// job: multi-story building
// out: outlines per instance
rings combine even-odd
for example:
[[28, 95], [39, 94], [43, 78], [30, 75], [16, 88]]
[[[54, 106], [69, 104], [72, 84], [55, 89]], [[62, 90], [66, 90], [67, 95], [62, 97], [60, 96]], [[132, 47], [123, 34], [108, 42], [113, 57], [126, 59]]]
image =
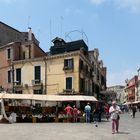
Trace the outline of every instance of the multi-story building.
[[116, 97], [115, 97], [118, 103], [122, 103], [120, 104], [124, 103], [125, 93], [125, 86], [120, 85], [116, 85], [116, 86], [107, 87], [107, 91], [114, 91], [112, 92], [116, 93]]
[[126, 82], [127, 85], [126, 85], [125, 89], [127, 102], [132, 102], [136, 101], [136, 96], [137, 86], [138, 76], [135, 75], [134, 77]]
[[61, 94], [76, 94], [93, 95], [99, 98], [100, 92], [101, 90], [105, 90], [106, 88], [106, 68], [103, 67], [103, 62], [98, 60], [99, 53], [98, 49], [94, 49], [93, 51], [88, 51], [88, 47], [83, 40], [79, 40], [70, 42], [66, 42], [62, 39], [57, 37], [53, 41], [54, 45], [50, 49], [50, 55], [47, 56], [47, 94], [54, 94], [52, 93]]
[[[0, 24], [8, 29], [2, 31], [4, 32], [10, 30], [9, 34], [7, 38], [5, 33], [5, 40], [1, 36], [0, 57], [0, 73], [0, 87], [4, 90], [10, 92], [18, 93], [41, 94], [75, 94], [88, 95], [92, 95], [98, 98], [102, 98], [100, 92], [106, 89], [106, 67], [103, 66], [103, 61], [99, 59], [99, 52], [97, 48], [91, 51], [88, 50], [88, 47], [83, 40], [79, 40], [70, 42], [66, 42], [62, 39], [57, 37], [52, 41], [54, 44], [50, 49], [50, 51], [46, 53], [39, 47], [30, 29], [28, 33], [28, 38], [22, 38], [22, 33], [5, 24], [2, 23]], [[15, 32], [15, 36], [11, 40], [11, 30]], [[18, 38], [19, 36], [19, 40], [15, 40]]]
[[137, 86], [136, 99], [134, 100], [139, 101], [140, 101], [140, 69], [138, 69], [138, 77]]
[[106, 67], [103, 66], [103, 61], [101, 60], [99, 60], [99, 51], [96, 47], [93, 51], [89, 51], [89, 59], [92, 65], [93, 82], [92, 87], [92, 92], [94, 93], [94, 97], [95, 95], [98, 99], [100, 98], [101, 100], [102, 96], [101, 91], [105, 91], [106, 89]]
[[[1, 90], [4, 90], [8, 92], [15, 92], [22, 93], [23, 91], [21, 90], [23, 86], [24, 82], [23, 81], [26, 76], [22, 75], [23, 69], [22, 69], [24, 65], [27, 65], [27, 63], [31, 63], [31, 59], [33, 64], [35, 60], [36, 62], [36, 58], [43, 57], [46, 55], [44, 51], [38, 46], [38, 42], [35, 38], [30, 29], [28, 33], [28, 37], [22, 35], [27, 33], [22, 33], [15, 29], [5, 24], [0, 22], [0, 38], [2, 46], [1, 44], [0, 47], [0, 84]], [[16, 62], [20, 63], [21, 67], [18, 67], [14, 64], [16, 64]], [[28, 77], [30, 77], [29, 73], [27, 73]], [[14, 41], [15, 42], [10, 42], [10, 41]], [[3, 37], [2, 35], [3, 33]]]
[[36, 58], [25, 60], [15, 61], [13, 62], [14, 68], [14, 78], [16, 82], [14, 84], [14, 91], [15, 93], [32, 94], [45, 94], [46, 89], [45, 85], [46, 81], [46, 73], [45, 69], [46, 65], [45, 57], [40, 57], [42, 58]]

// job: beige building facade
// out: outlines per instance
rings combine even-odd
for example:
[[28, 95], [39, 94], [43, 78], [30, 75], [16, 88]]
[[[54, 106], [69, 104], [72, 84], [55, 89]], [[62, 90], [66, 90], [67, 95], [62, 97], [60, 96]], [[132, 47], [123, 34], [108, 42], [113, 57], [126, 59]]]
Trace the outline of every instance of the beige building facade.
[[[90, 51], [89, 52], [88, 47], [83, 40], [78, 40], [69, 42], [65, 42], [63, 39], [56, 37], [53, 41], [53, 46], [50, 47], [50, 51], [46, 53], [40, 48], [38, 44], [30, 29], [28, 33], [28, 39], [23, 38], [24, 41], [14, 42], [9, 43], [9, 39], [7, 45], [0, 46], [0, 59], [3, 61], [0, 61], [0, 88], [5, 91], [13, 93], [28, 94], [46, 94], [50, 95], [54, 94], [73, 95], [85, 95], [94, 96], [101, 99], [100, 91], [106, 90], [106, 67], [103, 66], [103, 61], [99, 59], [99, 51], [97, 48]], [[12, 32], [13, 31], [20, 33], [12, 28]], [[11, 27], [4, 25], [7, 28], [11, 28]]]
[[[79, 62], [79, 56], [80, 52], [78, 51], [79, 52], [74, 52], [62, 54], [47, 57], [47, 94], [60, 94], [71, 93], [69, 94], [75, 93], [75, 94], [79, 92], [79, 68], [78, 70]], [[67, 62], [70, 63], [70, 67], [65, 67], [64, 64], [65, 61], [69, 61]], [[70, 85], [65, 85], [67, 84], [67, 80], [70, 80]], [[67, 86], [71, 87], [68, 89], [65, 87]]]
[[[27, 94], [43, 94], [45, 91], [45, 62], [43, 58], [37, 58], [35, 59], [26, 60], [16, 61], [14, 63], [14, 79], [16, 79], [17, 80], [14, 85], [14, 92], [18, 93]], [[19, 78], [21, 82], [18, 82], [18, 78]]]
[[[1, 22], [0, 23], [0, 29], [3, 33], [4, 34], [0, 34], [0, 38], [1, 42], [0, 47], [0, 91], [2, 91], [20, 93], [25, 92], [21, 90], [19, 90], [22, 86], [23, 88], [24, 81], [23, 83], [24, 77], [25, 76], [20, 74], [22, 74], [22, 71], [24, 75], [24, 67], [25, 63], [27, 66], [27, 62], [31, 61], [35, 62], [33, 61], [37, 58], [43, 57], [47, 54], [38, 46], [39, 44], [32, 32], [30, 27], [29, 32], [21, 32]], [[23, 69], [17, 67], [15, 63], [16, 62], [18, 62], [18, 66], [20, 62], [20, 64]], [[16, 35], [17, 38], [15, 38], [11, 35]], [[30, 76], [28, 73], [28, 77], [30, 78]], [[28, 72], [30, 73], [30, 69]]]
[[106, 68], [103, 67], [103, 62], [98, 60], [98, 57], [99, 53], [97, 49], [94, 50], [89, 52], [90, 51], [82, 49], [81, 50], [80, 45], [87, 45], [82, 41], [76, 41], [73, 43], [79, 43], [78, 46], [79, 48], [75, 49], [77, 50], [68, 51], [63, 53], [59, 53], [53, 54], [50, 52], [45, 55], [41, 57], [35, 58], [29, 58], [29, 53], [26, 54], [24, 59], [11, 61], [12, 66], [13, 67], [9, 66], [14, 70], [12, 76], [14, 76], [13, 78], [14, 82], [12, 84], [12, 78], [11, 81], [11, 87], [12, 91], [16, 93], [20, 93], [25, 94], [23, 93], [34, 94], [73, 94], [90, 95], [95, 96], [99, 98], [100, 91], [105, 90], [106, 84]]
[[88, 51], [88, 47], [83, 40], [79, 40], [71, 42], [66, 43], [63, 39], [59, 38], [55, 38], [53, 41], [54, 45], [50, 48], [50, 52], [48, 54], [46, 58], [47, 60], [47, 90], [46, 94], [71, 94], [90, 95], [95, 96], [100, 99], [100, 91], [105, 90], [106, 88], [106, 67], [103, 67], [103, 61], [99, 60], [98, 61], [99, 53], [98, 49], [95, 49], [91, 51]]

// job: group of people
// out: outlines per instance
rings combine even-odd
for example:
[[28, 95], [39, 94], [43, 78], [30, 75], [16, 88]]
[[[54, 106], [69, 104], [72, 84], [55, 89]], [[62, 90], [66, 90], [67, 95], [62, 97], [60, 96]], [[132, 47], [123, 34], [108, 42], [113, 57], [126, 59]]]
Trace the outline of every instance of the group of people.
[[97, 122], [101, 122], [101, 118], [103, 113], [104, 113], [105, 109], [103, 105], [99, 104], [98, 104], [92, 108], [91, 109], [90, 103], [87, 103], [87, 104], [84, 109], [86, 122], [88, 123], [92, 121]]
[[[91, 108], [90, 103], [87, 103], [85, 107], [84, 106], [84, 111], [81, 112], [83, 112], [83, 116], [85, 116], [85, 121], [88, 123], [92, 121], [101, 122], [101, 118], [102, 114], [103, 111], [101, 106], [98, 106], [93, 109]], [[66, 114], [66, 116], [68, 120], [68, 122], [77, 122], [78, 120], [78, 115], [81, 114], [82, 114], [74, 104], [72, 108], [69, 103], [64, 109], [64, 110]]]
[[[106, 114], [108, 118], [106, 119], [109, 119], [109, 115], [110, 113], [110, 117], [112, 121], [112, 134], [117, 133], [118, 133], [119, 125], [119, 120], [120, 118], [119, 113], [121, 113], [121, 109], [120, 108], [116, 103], [116, 101], [113, 101], [112, 104], [113, 105], [109, 107], [109, 105], [105, 104], [104, 107], [105, 114]], [[100, 122], [101, 120], [102, 110], [100, 106], [99, 106], [95, 108], [93, 112], [94, 115], [95, 113], [95, 122]], [[85, 114], [86, 122], [90, 122], [91, 107], [89, 103], [87, 103], [87, 105], [85, 107]], [[95, 126], [97, 127], [97, 123], [94, 124], [96, 124]]]
[[[66, 111], [66, 116], [68, 120], [66, 121], [71, 122], [69, 121], [77, 122], [78, 116], [78, 115], [80, 112], [78, 109], [78, 107], [77, 109], [75, 105], [73, 105], [73, 109], [70, 105], [69, 103], [64, 109], [65, 113]], [[73, 119], [73, 120], [72, 121], [72, 119]]]

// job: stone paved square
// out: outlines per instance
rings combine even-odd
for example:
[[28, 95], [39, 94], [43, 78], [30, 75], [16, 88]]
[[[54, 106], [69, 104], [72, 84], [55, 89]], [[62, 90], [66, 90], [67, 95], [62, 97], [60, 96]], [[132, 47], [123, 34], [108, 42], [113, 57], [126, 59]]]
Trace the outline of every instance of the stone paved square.
[[136, 118], [132, 118], [129, 113], [123, 114], [121, 114], [120, 125], [120, 130], [119, 128], [120, 133], [116, 134], [111, 134], [111, 122], [109, 121], [103, 120], [97, 127], [92, 123], [42, 123], [25, 123], [5, 124], [0, 124], [0, 139], [3, 140], [139, 140], [140, 138], [140, 114], [138, 111], [136, 114]]

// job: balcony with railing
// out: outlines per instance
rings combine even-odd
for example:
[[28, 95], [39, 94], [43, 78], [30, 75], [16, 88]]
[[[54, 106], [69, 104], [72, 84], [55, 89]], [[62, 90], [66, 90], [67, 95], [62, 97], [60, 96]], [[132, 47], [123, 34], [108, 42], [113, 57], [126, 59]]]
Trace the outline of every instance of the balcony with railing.
[[73, 72], [74, 67], [73, 69], [73, 67], [65, 66], [64, 65], [63, 69], [65, 73], [68, 73]]
[[63, 92], [59, 94], [67, 95], [71, 95], [75, 94], [75, 90], [73, 89], [63, 89]]
[[33, 80], [31, 81], [33, 86], [41, 86], [42, 84], [42, 80], [38, 79]]
[[23, 87], [23, 83], [20, 81], [15, 81], [14, 84], [13, 88], [15, 93], [15, 91], [22, 91]]
[[23, 87], [23, 83], [20, 81], [15, 81], [14, 83], [14, 87], [18, 87], [16, 88], [20, 87]]

